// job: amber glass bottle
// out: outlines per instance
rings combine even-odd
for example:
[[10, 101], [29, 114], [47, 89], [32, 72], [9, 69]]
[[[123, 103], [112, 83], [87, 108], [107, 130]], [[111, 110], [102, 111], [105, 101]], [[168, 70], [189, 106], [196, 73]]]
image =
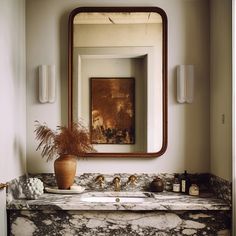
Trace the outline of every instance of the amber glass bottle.
[[180, 186], [179, 175], [177, 174], [174, 175], [173, 188], [173, 192], [180, 192], [180, 188], [181, 190]]

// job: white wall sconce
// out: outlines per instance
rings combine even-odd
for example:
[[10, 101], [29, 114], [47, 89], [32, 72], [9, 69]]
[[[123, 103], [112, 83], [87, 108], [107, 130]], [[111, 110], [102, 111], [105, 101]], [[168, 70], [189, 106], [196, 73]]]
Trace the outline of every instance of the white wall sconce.
[[194, 98], [194, 66], [192, 65], [179, 65], [177, 68], [177, 101], [180, 103], [192, 103]]
[[53, 103], [55, 102], [56, 92], [56, 86], [55, 69], [55, 65], [40, 65], [39, 68], [39, 101], [42, 103]]

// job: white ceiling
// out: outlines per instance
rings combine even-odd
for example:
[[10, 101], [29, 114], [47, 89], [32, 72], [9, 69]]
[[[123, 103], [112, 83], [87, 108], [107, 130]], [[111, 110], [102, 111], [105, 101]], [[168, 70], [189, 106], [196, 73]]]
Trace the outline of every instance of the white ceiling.
[[139, 12], [131, 13], [127, 12], [115, 13], [98, 13], [92, 12], [94, 13], [81, 13], [77, 14], [74, 18], [74, 24], [145, 24], [162, 23], [162, 19], [160, 15], [154, 12]]

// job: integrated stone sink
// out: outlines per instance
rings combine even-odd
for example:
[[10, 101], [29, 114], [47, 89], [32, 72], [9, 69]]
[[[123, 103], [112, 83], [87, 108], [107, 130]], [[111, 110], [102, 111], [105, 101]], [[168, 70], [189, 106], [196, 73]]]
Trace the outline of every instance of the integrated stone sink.
[[160, 200], [165, 200], [178, 199], [183, 198], [183, 195], [175, 195], [161, 194], [155, 194], [154, 198]]
[[147, 201], [147, 199], [153, 198], [153, 195], [149, 193], [137, 192], [92, 192], [83, 194], [82, 195], [80, 198], [80, 201], [84, 202], [99, 203], [99, 202], [104, 203], [138, 203]]
[[145, 202], [145, 198], [140, 197], [136, 198], [138, 197], [83, 197], [79, 200], [86, 202], [93, 202], [112, 203], [121, 202], [121, 203], [128, 202], [126, 203], [131, 202]]

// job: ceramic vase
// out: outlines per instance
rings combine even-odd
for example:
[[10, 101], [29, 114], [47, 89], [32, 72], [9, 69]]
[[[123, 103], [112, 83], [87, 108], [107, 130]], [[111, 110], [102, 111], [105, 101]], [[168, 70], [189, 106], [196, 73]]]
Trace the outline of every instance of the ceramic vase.
[[162, 192], [164, 189], [164, 185], [163, 180], [157, 177], [151, 182], [150, 186], [150, 190], [153, 192]]
[[54, 161], [54, 168], [58, 189], [69, 189], [71, 185], [73, 185], [76, 172], [76, 167], [77, 163], [76, 156], [72, 155], [62, 155]]

